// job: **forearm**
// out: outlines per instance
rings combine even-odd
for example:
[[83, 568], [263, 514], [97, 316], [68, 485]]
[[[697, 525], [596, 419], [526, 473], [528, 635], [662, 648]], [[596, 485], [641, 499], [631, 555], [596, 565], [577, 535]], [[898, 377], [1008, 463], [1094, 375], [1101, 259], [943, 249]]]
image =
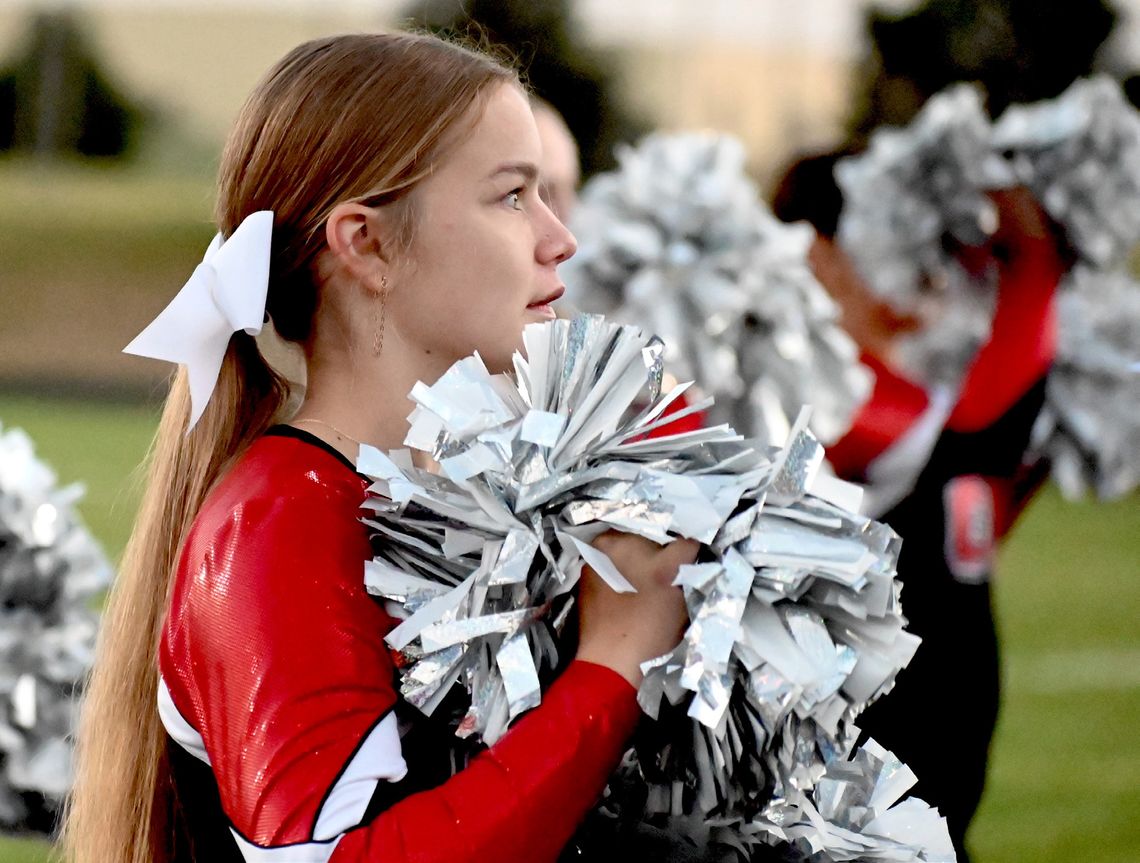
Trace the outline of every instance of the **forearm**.
[[388, 863], [423, 863], [498, 860], [553, 861], [597, 799], [625, 749], [639, 714], [634, 690], [619, 674], [589, 662], [573, 662], [545, 695], [542, 704], [518, 722], [501, 741], [440, 787], [405, 799], [378, 816], [370, 825], [348, 832], [341, 840], [330, 863], [381, 861]]

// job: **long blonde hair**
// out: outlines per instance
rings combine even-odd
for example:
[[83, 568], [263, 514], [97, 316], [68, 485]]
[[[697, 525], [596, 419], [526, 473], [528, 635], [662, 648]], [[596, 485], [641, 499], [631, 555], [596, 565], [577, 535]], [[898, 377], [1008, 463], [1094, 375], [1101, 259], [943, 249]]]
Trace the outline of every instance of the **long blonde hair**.
[[[250, 212], [266, 209], [275, 212], [268, 312], [280, 336], [301, 343], [309, 337], [318, 289], [314, 262], [324, 246], [323, 225], [334, 205], [350, 199], [396, 208], [409, 241], [415, 223], [409, 191], [426, 175], [453, 137], [446, 134], [481, 105], [496, 83], [518, 83], [517, 74], [485, 55], [425, 35], [371, 34], [313, 40], [294, 49], [272, 69], [246, 102], [227, 142], [220, 165], [216, 221], [227, 237]], [[281, 416], [289, 395], [288, 384], [269, 367], [252, 338], [239, 332], [232, 337], [214, 393], [200, 421], [188, 436], [189, 396], [184, 370], [175, 376], [149, 457], [148, 487], [105, 612], [94, 668], [87, 689], [78, 732], [75, 780], [61, 839], [61, 852], [71, 863], [163, 863], [172, 859], [171, 790], [164, 732], [157, 713], [157, 649], [181, 545], [207, 494], [248, 445]]]

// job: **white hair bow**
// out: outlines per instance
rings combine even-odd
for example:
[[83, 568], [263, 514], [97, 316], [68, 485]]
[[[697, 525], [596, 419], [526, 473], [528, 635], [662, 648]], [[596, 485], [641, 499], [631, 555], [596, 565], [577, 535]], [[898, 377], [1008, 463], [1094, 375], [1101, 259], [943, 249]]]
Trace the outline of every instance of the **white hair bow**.
[[231, 335], [240, 329], [253, 336], [260, 333], [265, 316], [273, 222], [273, 211], [263, 210], [248, 215], [225, 242], [220, 233], [216, 235], [191, 277], [167, 307], [123, 349], [125, 353], [183, 364], [187, 367], [191, 400], [191, 411], [188, 432], [198, 421], [214, 389]]

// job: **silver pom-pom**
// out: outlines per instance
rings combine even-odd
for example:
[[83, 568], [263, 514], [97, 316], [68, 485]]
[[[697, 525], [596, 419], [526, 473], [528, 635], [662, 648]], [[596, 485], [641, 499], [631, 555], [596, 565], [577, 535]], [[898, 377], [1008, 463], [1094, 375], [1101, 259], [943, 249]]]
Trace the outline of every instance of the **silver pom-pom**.
[[0, 430], [0, 825], [21, 830], [57, 810], [71, 783], [71, 737], [77, 691], [92, 662], [98, 617], [92, 606], [93, 598], [110, 583], [111, 569], [98, 545], [82, 524], [73, 506], [83, 493], [79, 486], [58, 487], [54, 472], [35, 456], [32, 442], [22, 430]]
[[1033, 431], [1033, 449], [1052, 462], [1052, 474], [1064, 494], [1075, 500], [1091, 491], [1102, 499], [1119, 499], [1140, 486], [1140, 283], [1123, 271], [1103, 272], [1079, 265], [1069, 276], [1058, 300], [1058, 347], [1056, 361], [1047, 381], [1046, 405]]
[[1010, 107], [994, 125], [991, 148], [1008, 156], [1017, 182], [1031, 189], [1042, 206], [1063, 229], [1080, 256], [1093, 267], [1108, 268], [1122, 263], [1140, 237], [1140, 114], [1126, 99], [1119, 85], [1108, 77], [1100, 76], [1076, 81], [1057, 99]]
[[407, 445], [438, 461], [441, 475], [414, 466], [410, 451], [362, 450], [358, 469], [375, 479], [366, 508], [380, 544], [366, 571], [366, 586], [403, 620], [386, 638], [407, 659], [400, 676], [403, 697], [430, 715], [458, 683], [471, 699], [455, 733], [494, 743], [511, 719], [540, 703], [539, 673], [561, 661], [555, 636], [570, 614], [573, 589], [585, 563], [619, 592], [633, 589], [610, 560], [589, 542], [606, 529], [634, 532], [662, 544], [679, 535], [700, 541], [701, 557], [678, 573], [692, 623], [674, 651], [648, 663], [638, 699], [659, 730], [627, 760], [614, 786], [638, 785], [641, 808], [634, 812], [615, 791], [604, 805], [624, 819], [695, 822], [713, 839], [739, 845], [781, 841], [761, 815], [774, 798], [801, 805], [855, 741], [854, 717], [865, 704], [887, 690], [918, 644], [903, 628], [894, 569], [900, 540], [889, 528], [857, 514], [859, 490], [820, 472], [824, 452], [801, 414], [783, 448], [761, 448], [722, 426], [655, 438], [664, 411], [685, 387], [660, 396], [662, 344], [635, 329], [586, 316], [525, 328], [526, 358], [516, 354], [514, 375], [490, 375], [477, 355], [457, 363], [432, 386], [416, 384]]
[[995, 185], [1007, 185], [1008, 170], [990, 149], [990, 125], [977, 90], [968, 85], [957, 85], [931, 98], [910, 125], [904, 128], [884, 128], [873, 133], [867, 152], [838, 162], [834, 175], [845, 197], [837, 238], [855, 261], [871, 289], [903, 311], [915, 312], [922, 295], [945, 292], [953, 263], [942, 247], [944, 237], [951, 237], [963, 245], [981, 245], [997, 229], [997, 210], [982, 190]]
[[942, 241], [949, 236], [964, 245], [980, 245], [996, 228], [996, 210], [984, 192], [1019, 185], [1027, 186], [1088, 264], [1102, 268], [1120, 265], [1140, 238], [1140, 113], [1128, 103], [1118, 84], [1105, 77], [1078, 80], [1056, 99], [1010, 107], [994, 125], [985, 117], [977, 91], [959, 84], [933, 97], [908, 127], [876, 131], [866, 152], [839, 162], [835, 176], [845, 196], [839, 227], [839, 239], [856, 260], [872, 288], [903, 307], [913, 308], [919, 296], [940, 284], [951, 261]]
[[666, 342], [666, 364], [678, 378], [700, 381], [717, 399], [712, 417], [770, 441], [783, 440], [790, 422], [804, 403], [813, 405], [812, 432], [830, 444], [847, 430], [855, 412], [869, 394], [871, 378], [857, 361], [857, 349], [838, 324], [838, 310], [812, 274], [806, 258], [814, 236], [808, 226], [783, 224], [768, 212], [744, 169], [744, 148], [738, 140], [721, 134], [658, 134], [618, 151], [619, 170], [596, 177], [585, 186], [572, 226], [579, 241], [579, 251], [562, 269], [571, 291], [569, 299], [581, 308], [654, 331]]
[[833, 759], [809, 797], [775, 801], [768, 807], [763, 817], [773, 834], [791, 843], [805, 861], [861, 861], [925, 861], [929, 863], [954, 863], [956, 856], [943, 819], [936, 811], [917, 798], [901, 799], [917, 780], [913, 773], [890, 752], [871, 739], [851, 756]]
[[898, 362], [904, 372], [925, 383], [956, 385], [990, 330], [998, 282], [993, 272], [970, 277], [945, 250], [944, 235], [970, 240], [955, 224], [979, 225], [985, 191], [1023, 184], [1060, 227], [1079, 256], [1079, 264], [1058, 289], [1059, 354], [1047, 385], [1047, 406], [1034, 432], [1035, 451], [1052, 458], [1054, 476], [1066, 495], [1076, 497], [1091, 489], [1104, 498], [1120, 497], [1136, 487], [1140, 461], [1136, 415], [1138, 322], [1135, 282], [1122, 272], [1140, 237], [1140, 115], [1111, 79], [1100, 77], [1075, 82], [1058, 99], [1010, 107], [995, 125], [987, 123], [976, 98], [956, 87], [934, 98], [909, 128], [878, 133], [867, 153], [841, 162], [835, 171], [846, 198], [839, 235], [872, 287], [910, 311], [928, 303], [932, 286], [937, 286], [937, 312], [924, 329], [899, 339]]
[[871, 289], [902, 312], [918, 315], [929, 322], [923, 328], [899, 337], [895, 359], [902, 373], [928, 383], [956, 386], [973, 356], [989, 335], [997, 284], [991, 272], [981, 279], [973, 277], [946, 251], [946, 237], [965, 245], [982, 244], [997, 228], [997, 209], [983, 190], [1009, 180], [1008, 168], [990, 149], [991, 127], [976, 88], [958, 84], [931, 98], [908, 127], [876, 130], [865, 153], [839, 161], [834, 176], [845, 196], [838, 228], [838, 238]]

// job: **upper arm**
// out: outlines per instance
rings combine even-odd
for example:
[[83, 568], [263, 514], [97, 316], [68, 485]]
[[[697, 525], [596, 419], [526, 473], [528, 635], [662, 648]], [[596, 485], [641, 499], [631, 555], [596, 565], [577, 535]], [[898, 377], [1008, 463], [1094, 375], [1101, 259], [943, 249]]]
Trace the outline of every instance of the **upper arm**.
[[218, 784], [222, 805], [235, 830], [256, 845], [282, 845], [330, 838], [358, 824], [378, 782], [399, 779], [405, 771], [394, 714], [394, 668], [382, 638], [392, 622], [363, 590], [362, 564], [368, 553], [367, 538], [348, 510], [315, 496], [244, 502], [184, 563], [163, 642], [163, 675], [178, 711], [200, 734]]

